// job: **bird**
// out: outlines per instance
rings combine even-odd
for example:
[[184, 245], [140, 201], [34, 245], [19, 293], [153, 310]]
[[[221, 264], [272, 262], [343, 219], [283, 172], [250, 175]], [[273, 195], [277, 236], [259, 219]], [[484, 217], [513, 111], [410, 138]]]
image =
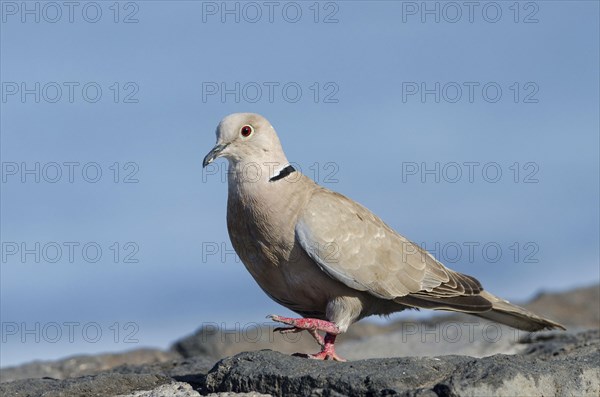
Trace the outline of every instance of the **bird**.
[[281, 325], [273, 330], [283, 333], [308, 331], [320, 346], [321, 351], [306, 356], [312, 359], [346, 361], [335, 353], [335, 338], [356, 321], [372, 315], [387, 315], [409, 309], [433, 309], [467, 313], [523, 330], [565, 329], [562, 325], [528, 311], [488, 292], [476, 278], [449, 269], [428, 252], [395, 231], [367, 208], [345, 196], [321, 186], [292, 166], [286, 157], [275, 129], [265, 117], [254, 113], [234, 113], [222, 118], [216, 129], [217, 143], [203, 159], [203, 168], [221, 156], [228, 161], [227, 229], [233, 248], [250, 274], [265, 293], [276, 302], [301, 316], [296, 318], [273, 315], [266, 316]]

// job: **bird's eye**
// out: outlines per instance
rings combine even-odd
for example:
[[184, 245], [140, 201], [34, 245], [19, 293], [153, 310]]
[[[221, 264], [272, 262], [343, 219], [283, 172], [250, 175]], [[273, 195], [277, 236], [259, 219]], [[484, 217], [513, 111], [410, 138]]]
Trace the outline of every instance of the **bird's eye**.
[[252, 126], [248, 125], [246, 125], [241, 128], [240, 132], [243, 137], [247, 137], [251, 135], [254, 130]]

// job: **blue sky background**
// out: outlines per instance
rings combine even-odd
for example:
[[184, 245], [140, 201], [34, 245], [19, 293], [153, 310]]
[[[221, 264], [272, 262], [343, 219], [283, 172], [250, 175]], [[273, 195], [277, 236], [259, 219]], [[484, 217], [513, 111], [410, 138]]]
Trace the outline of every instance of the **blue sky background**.
[[[215, 142], [214, 129], [223, 115], [247, 110], [265, 115], [277, 129], [289, 159], [320, 183], [360, 201], [405, 236], [429, 248], [451, 268], [476, 276], [490, 291], [512, 300], [525, 300], [542, 290], [558, 291], [599, 281], [599, 4], [595, 1], [556, 1], [520, 2], [518, 17], [512, 2], [477, 3], [471, 23], [466, 7], [457, 18], [453, 6], [439, 1], [440, 22], [432, 14], [421, 15], [421, 2], [361, 1], [321, 2], [316, 24], [314, 2], [278, 2], [270, 23], [267, 6], [258, 1], [263, 16], [252, 24], [256, 9], [239, 2], [239, 23], [230, 14], [221, 22], [221, 2], [167, 1], [122, 2], [116, 24], [113, 2], [98, 2], [103, 14], [95, 24], [85, 21], [80, 4], [70, 23], [66, 6], [54, 24], [55, 10], [39, 2], [40, 22], [27, 14], [21, 22], [21, 2], [3, 2], [0, 45], [2, 190], [1, 195], [1, 365], [101, 351], [117, 351], [144, 346], [163, 347], [207, 322], [234, 326], [263, 321], [267, 313], [289, 313], [266, 297], [232, 254], [210, 256], [207, 247], [231, 250], [225, 223], [226, 183], [211, 173], [224, 171], [225, 160], [203, 172], [200, 162]], [[56, 256], [51, 245], [36, 264], [32, 253], [24, 258], [9, 251], [16, 246], [34, 248], [36, 242], [63, 245], [63, 253], [55, 264], [44, 260]], [[21, 164], [33, 169], [36, 162], [54, 178], [53, 162], [60, 163], [63, 174], [56, 183], [34, 182], [34, 174], [21, 181]], [[56, 104], [47, 100], [56, 96], [49, 85], [37, 104], [33, 95], [10, 94], [23, 83], [32, 89], [38, 81], [41, 88], [53, 81], [64, 88]], [[248, 91], [223, 98], [202, 91], [212, 82], [234, 88], [237, 81]], [[446, 172], [437, 184], [433, 175], [406, 175], [409, 166], [433, 168], [437, 161]], [[103, 174], [97, 183], [86, 182], [80, 172], [87, 163], [97, 163]], [[434, 88], [439, 81], [441, 98], [406, 94], [406, 86]], [[81, 246], [92, 241], [103, 249], [96, 263], [82, 258]], [[91, 82], [102, 88], [102, 96], [93, 104], [84, 99], [81, 88]], [[303, 89], [299, 100], [291, 103], [295, 91], [281, 92], [288, 82]], [[503, 176], [493, 184], [480, 174], [487, 163], [490, 180], [498, 167]], [[77, 162], [73, 182], [69, 183], [65, 162]], [[464, 162], [478, 162], [471, 184]], [[71, 264], [64, 242], [78, 243]], [[137, 246], [136, 263], [124, 263], [124, 256]], [[65, 82], [78, 83], [71, 104]], [[450, 184], [455, 164], [461, 165], [462, 177]], [[455, 98], [454, 83], [463, 87], [462, 97], [454, 103], [447, 99]], [[136, 103], [124, 103], [124, 96], [137, 88]], [[465, 82], [478, 83], [470, 102]], [[264, 82], [277, 83], [272, 102]], [[255, 85], [263, 86], [262, 96], [252, 103]], [[502, 96], [492, 104], [495, 85], [502, 89]], [[133, 170], [138, 183], [122, 183]], [[334, 91], [335, 103], [324, 103], [325, 96]], [[535, 103], [525, 103], [525, 96], [535, 91]], [[115, 161], [119, 164], [118, 184], [113, 181]], [[493, 86], [485, 98], [480, 88], [489, 83]], [[297, 7], [303, 11], [299, 21], [292, 24]], [[114, 243], [118, 241], [120, 256], [115, 264]], [[93, 20], [95, 8], [87, 8], [86, 18]], [[119, 82], [119, 97], [115, 104], [115, 82]], [[521, 169], [516, 183], [513, 163]], [[74, 323], [72, 338], [65, 323]], [[503, 250], [496, 262], [495, 246]], [[137, 23], [122, 23], [127, 15]], [[338, 22], [323, 23], [326, 15]], [[475, 246], [470, 259], [467, 244]], [[315, 104], [315, 82], [320, 96]]]

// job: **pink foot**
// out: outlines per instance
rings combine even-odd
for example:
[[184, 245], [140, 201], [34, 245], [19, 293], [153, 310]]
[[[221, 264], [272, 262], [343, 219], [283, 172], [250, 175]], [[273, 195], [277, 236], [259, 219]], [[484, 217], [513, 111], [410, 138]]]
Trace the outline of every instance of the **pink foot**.
[[324, 345], [322, 346], [322, 350], [318, 353], [307, 356], [312, 359], [322, 360], [326, 360], [330, 359], [336, 361], [343, 362], [347, 361], [340, 357], [335, 353], [334, 344], [337, 335], [334, 335], [327, 333], [324, 339]]
[[[294, 327], [278, 327], [273, 329], [273, 332], [280, 332], [281, 334], [294, 333], [305, 331], [305, 329], [298, 328]], [[322, 336], [315, 330], [310, 329], [312, 330], [307, 330], [311, 336], [315, 339], [320, 346], [324, 346], [324, 340]]]
[[[274, 329], [274, 332], [289, 333], [294, 333], [306, 330], [314, 337], [321, 347], [321, 352], [306, 356], [312, 359], [323, 360], [331, 359], [337, 361], [346, 361], [335, 354], [334, 344], [336, 337], [340, 332], [339, 328], [334, 323], [324, 320], [309, 318], [291, 318], [274, 315], [266, 316], [274, 321], [284, 323], [291, 327], [279, 327]], [[317, 331], [322, 331], [326, 332], [324, 339]]]

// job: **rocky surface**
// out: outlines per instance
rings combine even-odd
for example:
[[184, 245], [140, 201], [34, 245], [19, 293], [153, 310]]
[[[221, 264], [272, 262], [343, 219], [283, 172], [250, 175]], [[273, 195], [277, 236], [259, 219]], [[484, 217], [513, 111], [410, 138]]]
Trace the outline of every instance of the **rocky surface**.
[[164, 396], [233, 395], [237, 393], [264, 394], [278, 396], [359, 396], [363, 395], [448, 396], [522, 395], [529, 396], [575, 396], [600, 395], [600, 330], [591, 330], [574, 334], [538, 334], [525, 339], [523, 353], [512, 355], [499, 354], [482, 358], [452, 355], [435, 357], [410, 357], [361, 360], [343, 363], [315, 361], [268, 350], [242, 353], [222, 360], [212, 366], [213, 362], [204, 357], [137, 366], [125, 365], [99, 374], [61, 380], [49, 379], [20, 380], [0, 384], [0, 395], [5, 396], [42, 396], [46, 397], [95, 396], [147, 397]]
[[272, 328], [264, 326], [240, 335], [224, 332], [215, 327], [205, 328], [176, 342], [170, 351], [140, 349], [124, 353], [73, 357], [52, 362], [38, 362], [0, 370], [0, 396], [56, 396], [183, 397], [205, 395], [225, 396], [300, 395], [328, 396], [353, 395], [454, 396], [517, 395], [537, 396], [560, 395], [568, 396], [600, 395], [600, 285], [560, 294], [541, 294], [526, 307], [568, 325], [569, 332], [524, 333], [470, 316], [457, 315], [439, 316], [427, 321], [404, 321], [379, 325], [371, 323], [357, 323], [340, 340], [338, 353], [351, 361], [346, 363], [320, 362], [292, 356], [288, 353], [316, 351], [318, 347], [309, 335], [293, 334], [287, 336], [273, 335]]
[[138, 365], [124, 365], [92, 375], [63, 379], [46, 378], [38, 379], [25, 379], [8, 382], [0, 383], [0, 396], [29, 397], [39, 396], [50, 397], [135, 395], [141, 391], [150, 391], [168, 384], [170, 388], [177, 382], [186, 384], [193, 388], [202, 388], [204, 384], [206, 375], [214, 364], [214, 360], [210, 360], [205, 357], [196, 357], [189, 359], [181, 359], [158, 363]]
[[172, 351], [163, 351], [156, 349], [137, 349], [122, 353], [74, 356], [60, 360], [52, 361], [37, 361], [25, 365], [14, 367], [10, 367], [0, 370], [0, 382], [7, 382], [15, 380], [35, 378], [45, 378], [64, 379], [96, 374], [125, 364], [132, 365], [139, 365], [151, 363], [159, 363], [169, 361], [178, 358], [182, 358], [178, 354]]
[[341, 395], [358, 396], [362, 395], [451, 396], [517, 395], [524, 396], [573, 395], [598, 395], [600, 391], [599, 375], [600, 365], [600, 347], [598, 330], [567, 337], [552, 336], [550, 345], [547, 341], [533, 341], [524, 355], [496, 355], [479, 359], [466, 356], [415, 357], [363, 360], [345, 363], [327, 362], [315, 362], [270, 351], [244, 353], [224, 360], [209, 372], [206, 378], [206, 392], [252, 390], [275, 395], [315, 395], [332, 396]]

